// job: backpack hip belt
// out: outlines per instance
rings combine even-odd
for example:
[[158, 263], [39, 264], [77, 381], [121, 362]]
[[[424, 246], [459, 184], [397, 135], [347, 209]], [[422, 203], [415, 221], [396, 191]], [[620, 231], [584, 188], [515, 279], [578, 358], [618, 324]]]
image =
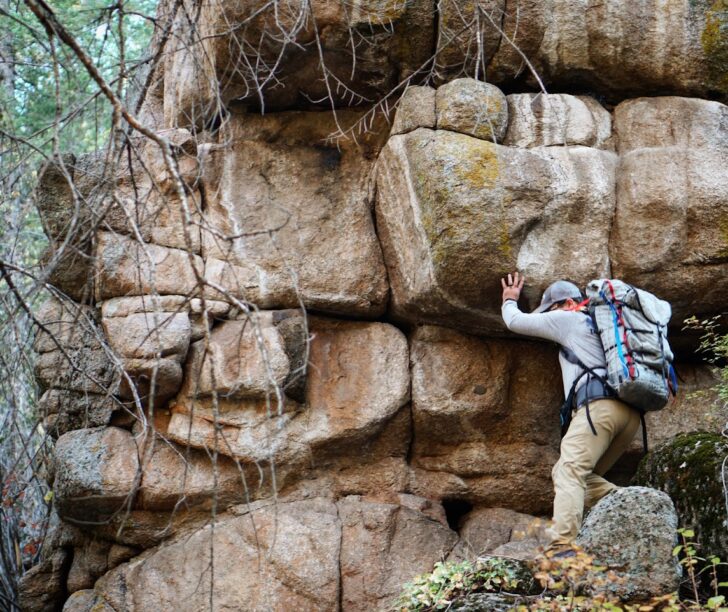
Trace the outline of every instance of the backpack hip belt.
[[574, 404], [575, 408], [578, 409], [589, 402], [609, 398], [617, 398], [616, 393], [602, 381], [598, 379], [590, 378], [586, 383], [576, 390]]

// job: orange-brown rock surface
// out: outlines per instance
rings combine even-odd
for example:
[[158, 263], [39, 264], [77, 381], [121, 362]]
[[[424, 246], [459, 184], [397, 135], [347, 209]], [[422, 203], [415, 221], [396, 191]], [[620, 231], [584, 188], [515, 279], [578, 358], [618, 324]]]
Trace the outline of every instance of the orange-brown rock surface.
[[[368, 610], [388, 606], [405, 582], [443, 558], [538, 545], [538, 534], [515, 535], [551, 509], [550, 470], [559, 453], [558, 412], [562, 392], [555, 347], [507, 335], [500, 317], [500, 276], [517, 268], [529, 278], [521, 306], [533, 309], [547, 284], [562, 276], [583, 285], [593, 277], [620, 276], [671, 301], [676, 309], [671, 334], [680, 334], [684, 316], [717, 314], [728, 304], [728, 115], [724, 67], [726, 10], [722, 2], [628, 3], [459, 1], [425, 2], [203, 2], [177, 13], [173, 38], [193, 44], [167, 48], [140, 115], [171, 147], [177, 165], [169, 167], [154, 143], [137, 142], [135, 159], [99, 183], [99, 158], [67, 159], [43, 169], [37, 202], [51, 246], [46, 257], [55, 296], [37, 310], [36, 369], [46, 430], [56, 439], [53, 490], [57, 523], [40, 562], [22, 582], [23, 603], [27, 610], [107, 610]], [[714, 428], [708, 366], [678, 364], [686, 386], [677, 403], [647, 419], [651, 443], [689, 429]], [[640, 450], [634, 445], [619, 473], [627, 479]], [[696, 360], [687, 335], [680, 356]], [[71, 225], [84, 229], [66, 244], [63, 238]], [[541, 93], [532, 67], [550, 93]]]

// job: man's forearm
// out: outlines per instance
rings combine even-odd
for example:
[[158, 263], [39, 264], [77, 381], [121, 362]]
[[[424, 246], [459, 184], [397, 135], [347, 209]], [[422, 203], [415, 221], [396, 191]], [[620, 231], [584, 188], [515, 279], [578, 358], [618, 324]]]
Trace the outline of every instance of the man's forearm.
[[559, 316], [558, 313], [525, 313], [520, 310], [515, 300], [507, 299], [502, 303], [502, 317], [507, 328], [511, 331], [521, 334], [540, 338], [557, 342], [560, 342], [561, 336], [557, 320]]

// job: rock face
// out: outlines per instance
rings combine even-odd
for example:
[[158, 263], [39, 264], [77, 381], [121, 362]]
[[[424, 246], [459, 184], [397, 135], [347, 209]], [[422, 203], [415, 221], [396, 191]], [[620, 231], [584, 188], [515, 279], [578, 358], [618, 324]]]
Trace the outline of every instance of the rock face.
[[[214, 526], [200, 529], [193, 535], [151, 551], [141, 558], [121, 566], [97, 582], [94, 591], [69, 601], [66, 610], [87, 610], [96, 606], [133, 610], [205, 607], [211, 596], [223, 608], [258, 610], [287, 610], [292, 608], [334, 610], [344, 607], [354, 609], [370, 609], [389, 602], [405, 579], [429, 567], [453, 546], [457, 537], [444, 526], [411, 509], [396, 505], [371, 502], [355, 497], [346, 497], [337, 504], [322, 498], [277, 504], [269, 502], [235, 507]], [[177, 578], [159, 588], [157, 577], [171, 573]], [[209, 573], [208, 580], [198, 584], [198, 577]]]
[[353, 496], [342, 499], [338, 507], [342, 525], [341, 566], [342, 588], [340, 609], [381, 609], [399, 594], [402, 585], [423, 570], [428, 571], [434, 561], [451, 550], [458, 538], [446, 525], [425, 517], [415, 509], [397, 504], [372, 503]]
[[[212, 596], [222, 608], [257, 610], [303, 608], [335, 609], [339, 588], [338, 560], [341, 535], [341, 528], [334, 504], [323, 500], [311, 500], [284, 505], [278, 508], [270, 506], [228, 517], [214, 527], [210, 526], [196, 531], [192, 536], [153, 551], [143, 558], [121, 566], [103, 578], [95, 587], [97, 599], [116, 609], [142, 610], [147, 609], [204, 608]], [[175, 575], [174, 580], [158, 585], [158, 575]], [[208, 573], [208, 579], [200, 582], [199, 577]], [[214, 592], [210, 590], [211, 583], [216, 585]], [[248, 571], [255, 566], [257, 571]]]
[[[434, 5], [426, 2], [398, 3], [365, 0], [352, 8], [325, 1], [312, 6], [292, 4], [279, 7], [255, 1], [231, 8], [203, 2], [198, 12], [177, 14], [174, 27], [177, 46], [169, 42], [155, 105], [164, 107], [163, 117], [169, 127], [208, 126], [232, 100], [269, 111], [316, 105], [342, 107], [381, 97], [396, 87], [434, 77], [439, 85], [458, 77], [484, 77], [498, 86], [526, 85], [535, 89], [545, 84], [550, 90], [596, 90], [614, 99], [654, 93], [726, 98], [726, 18], [723, 0], [682, 1], [665, 5], [653, 2], [636, 5], [623, 0], [604, 6], [581, 2], [527, 0], [516, 5], [500, 0], [473, 2], [445, 0]], [[162, 14], [170, 14], [173, 2], [161, 8]]]
[[[403, 584], [441, 559], [462, 559], [485, 551], [519, 556], [542, 543], [532, 522], [551, 513], [550, 470], [558, 455], [558, 410], [562, 393], [555, 348], [507, 334], [502, 322], [500, 277], [518, 268], [528, 280], [519, 304], [531, 311], [550, 282], [565, 277], [583, 286], [595, 277], [621, 277], [669, 300], [675, 308], [671, 335], [680, 333], [685, 315], [708, 316], [723, 310], [728, 292], [728, 199], [727, 14], [724, 0], [658, 2], [462, 1], [254, 2], [161, 4], [159, 16], [173, 25], [138, 117], [170, 145], [174, 164], [152, 143], [133, 137], [133, 159], [113, 168], [102, 155], [56, 158], [42, 168], [36, 199], [49, 246], [45, 261], [53, 295], [36, 313], [35, 368], [45, 429], [56, 439], [53, 491], [60, 524], [22, 588], [27, 610], [72, 610], [224, 609], [374, 609], [389, 606]], [[643, 494], [656, 513], [633, 517], [626, 501], [590, 517], [584, 539], [610, 563], [627, 565], [629, 597], [648, 592], [640, 567], [658, 572], [660, 589], [673, 583], [664, 552], [672, 519], [663, 496]], [[683, 365], [686, 390], [678, 402], [648, 419], [652, 444], [685, 430], [716, 427], [703, 399], [690, 395], [713, 384], [705, 365]], [[659, 515], [652, 548], [612, 548], [605, 535], [616, 515], [625, 537]], [[694, 338], [684, 335], [682, 357], [693, 360]], [[631, 477], [639, 450], [634, 447], [621, 476]]]
[[[409, 399], [409, 364], [406, 338], [393, 326], [377, 323], [351, 323], [320, 319], [310, 321], [313, 338], [310, 344], [305, 396], [300, 403], [283, 395], [275, 397], [274, 387], [283, 383], [290, 371], [290, 362], [285, 352], [284, 341], [274, 326], [260, 329], [268, 358], [264, 360], [254, 342], [246, 340], [243, 321], [231, 321], [216, 329], [211, 336], [211, 346], [205, 358], [216, 362], [211, 367], [218, 375], [214, 378], [220, 398], [217, 403], [204, 397], [210, 395], [212, 376], [205, 371], [204, 358], [201, 372], [193, 354], [186, 377], [191, 381], [177, 399], [166, 433], [176, 442], [202, 448], [217, 448], [218, 452], [246, 462], [275, 462], [280, 465], [305, 463], [316, 457], [323, 459], [330, 454], [346, 454], [352, 444], [361, 445], [373, 438], [405, 407]], [[223, 438], [217, 434], [216, 424], [222, 427]]]
[[487, 554], [501, 555], [512, 558], [521, 558], [519, 553], [522, 549], [527, 552], [523, 559], [532, 559], [539, 548], [547, 545], [544, 529], [547, 522], [534, 516], [517, 512], [504, 508], [481, 507], [471, 511], [464, 518], [459, 526], [460, 541], [458, 553], [466, 559], [470, 559]]
[[669, 92], [702, 96], [714, 94], [725, 96], [726, 86], [724, 61], [726, 49], [725, 26], [725, 5], [721, 2], [680, 2], [668, 5], [645, 3], [637, 5], [624, 1], [603, 5], [570, 2], [529, 0], [516, 5], [495, 1], [467, 4], [452, 1], [442, 3], [439, 12], [440, 44], [444, 49], [444, 71], [447, 76], [463, 72], [470, 77], [482, 69], [493, 83], [503, 84], [524, 80], [536, 86], [537, 79], [554, 89], [587, 88], [625, 97], [646, 91]]
[[590, 587], [596, 591], [606, 589], [609, 594], [625, 601], [644, 600], [675, 591], [679, 585], [681, 574], [676, 558], [671, 554], [675, 544], [678, 519], [673, 503], [665, 493], [644, 487], [629, 487], [619, 489], [602, 499], [590, 512], [585, 519], [576, 542], [596, 558], [596, 563], [605, 565], [614, 571], [623, 582], [615, 581], [603, 586]]
[[66, 392], [89, 394], [97, 396], [116, 391], [120, 382], [120, 371], [113, 360], [102, 331], [98, 326], [92, 309], [67, 301], [60, 301], [52, 297], [40, 310], [37, 316], [38, 321], [42, 326], [35, 342], [35, 349], [38, 355], [35, 365], [35, 376], [42, 389], [54, 389]]
[[414, 480], [413, 489], [431, 495], [435, 490], [442, 499], [458, 499], [493, 507], [505, 507], [532, 514], [548, 513], [550, 505], [550, 466], [557, 460], [560, 381], [547, 373], [554, 370], [555, 353], [545, 347], [494, 340], [484, 341], [444, 328], [423, 325], [413, 336], [411, 343], [412, 379], [413, 441], [411, 455]]
[[[224, 105], [234, 99], [265, 106], [266, 110], [292, 107], [332, 96], [338, 106], [385, 93], [426, 64], [432, 48], [434, 33], [434, 12], [431, 4], [420, 0], [410, 3], [367, 1], [348, 7], [329, 1], [310, 6], [294, 4], [278, 7], [260, 1], [222, 8], [214, 3], [203, 3], [197, 16], [179, 15], [176, 24], [182, 38], [191, 45], [191, 51], [184, 47], [168, 55], [164, 81], [164, 103], [165, 119], [175, 125], [202, 124], [219, 110], [217, 96]], [[257, 69], [261, 61], [269, 67], [262, 72]]]
[[[203, 253], [208, 263], [206, 275], [236, 296], [268, 308], [296, 308], [302, 303], [313, 309], [367, 317], [382, 314], [387, 296], [386, 276], [369, 209], [367, 178], [371, 168], [371, 157], [378, 147], [376, 134], [367, 138], [366, 147], [325, 145], [325, 138], [338, 129], [335, 119], [323, 113], [289, 113], [283, 119], [232, 117], [228, 145], [211, 148], [204, 160], [208, 227], [203, 233]], [[357, 114], [343, 112], [339, 120], [345, 124], [357, 121]]]

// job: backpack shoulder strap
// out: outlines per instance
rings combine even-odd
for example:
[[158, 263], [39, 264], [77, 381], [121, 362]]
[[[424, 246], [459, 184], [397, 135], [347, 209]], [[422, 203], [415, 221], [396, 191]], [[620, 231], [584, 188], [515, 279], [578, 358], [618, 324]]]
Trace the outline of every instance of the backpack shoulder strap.
[[560, 351], [564, 358], [571, 363], [580, 367], [584, 372], [574, 381], [574, 385], [580, 380], [584, 373], [592, 374], [592, 376], [611, 388], [606, 379], [600, 374], [596, 373], [594, 369], [587, 366], [580, 360], [574, 351], [561, 345]]

